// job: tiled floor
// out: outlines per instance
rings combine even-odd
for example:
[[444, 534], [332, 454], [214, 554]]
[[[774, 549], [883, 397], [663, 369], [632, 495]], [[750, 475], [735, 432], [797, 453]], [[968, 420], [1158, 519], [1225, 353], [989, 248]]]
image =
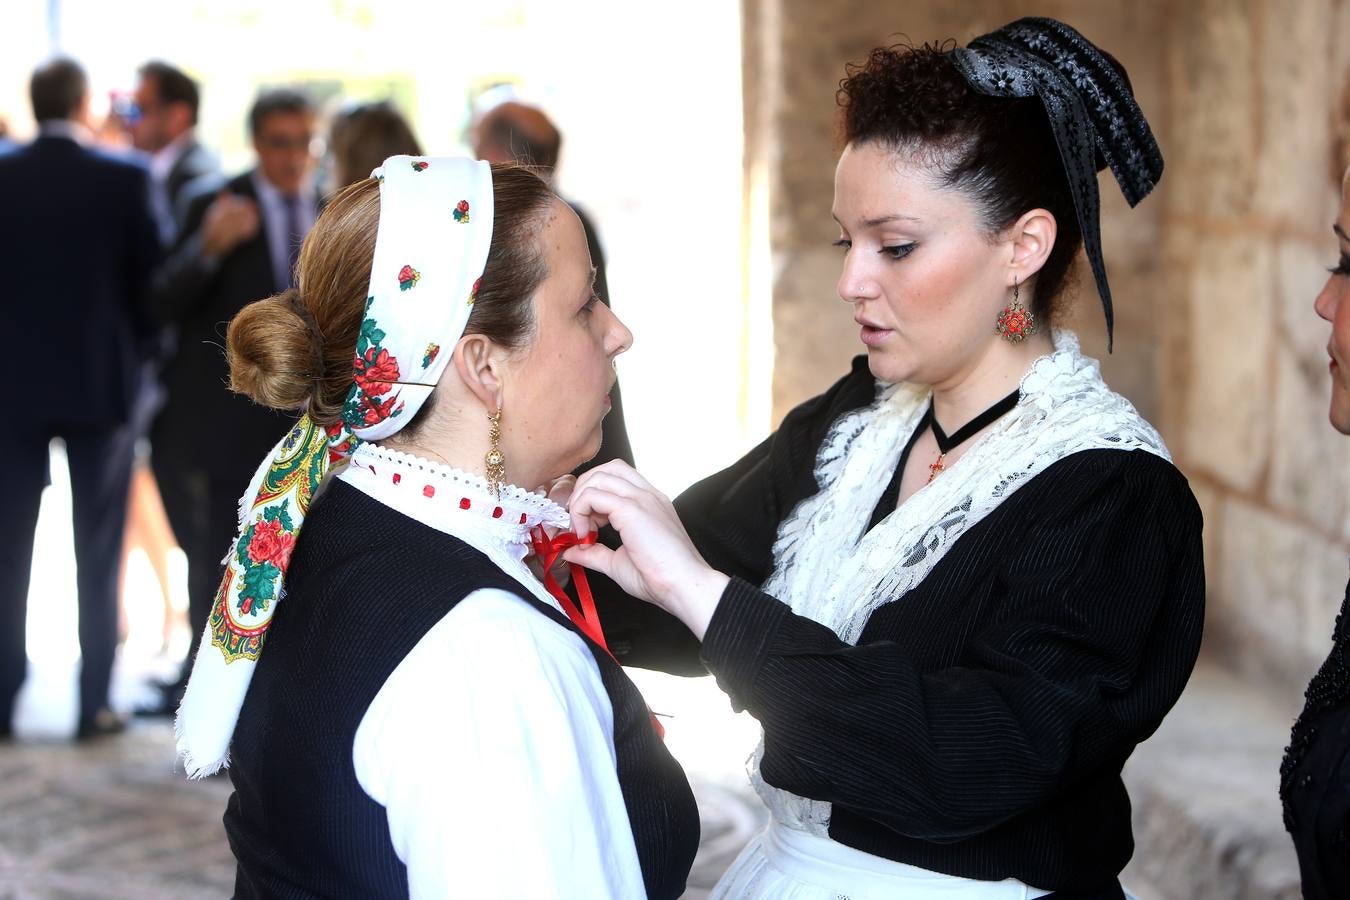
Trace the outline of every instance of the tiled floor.
[[[137, 898], [141, 900], [226, 897], [233, 884], [234, 865], [219, 822], [231, 787], [225, 777], [190, 783], [173, 769], [172, 734], [168, 724], [139, 722], [128, 734], [87, 746], [64, 741], [26, 739], [0, 748], [0, 897], [21, 900], [41, 898]], [[759, 823], [762, 808], [742, 791], [696, 776], [695, 785], [703, 821], [703, 838], [687, 898], [702, 898]]]

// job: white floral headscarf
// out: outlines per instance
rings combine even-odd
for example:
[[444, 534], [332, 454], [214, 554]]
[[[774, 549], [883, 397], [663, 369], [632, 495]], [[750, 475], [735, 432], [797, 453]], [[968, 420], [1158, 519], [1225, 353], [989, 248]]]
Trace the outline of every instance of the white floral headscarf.
[[410, 422], [433, 391], [467, 323], [488, 256], [494, 212], [491, 172], [488, 163], [466, 159], [394, 156], [371, 174], [380, 181], [380, 214], [368, 297], [353, 364], [353, 383], [343, 409], [343, 423], [325, 428], [304, 415], [259, 467], [240, 504], [239, 534], [224, 561], [226, 567], [176, 721], [177, 747], [190, 777], [205, 777], [228, 765], [229, 744], [273, 615], [285, 594], [282, 589], [292, 550], [314, 494], [330, 467], [363, 441], [385, 439]]

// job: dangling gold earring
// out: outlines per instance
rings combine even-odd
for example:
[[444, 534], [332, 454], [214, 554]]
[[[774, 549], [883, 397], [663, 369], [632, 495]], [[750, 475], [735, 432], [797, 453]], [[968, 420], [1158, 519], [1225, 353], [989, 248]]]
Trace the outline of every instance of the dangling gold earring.
[[997, 318], [996, 331], [1009, 343], [1018, 343], [1039, 332], [1035, 316], [1019, 302], [1019, 284], [1014, 282], [1014, 295], [1011, 303], [1003, 308]]
[[485, 455], [486, 478], [489, 489], [499, 500], [502, 486], [505, 480], [504, 457], [500, 448], [501, 426], [501, 411], [499, 407], [495, 412], [488, 416], [490, 424], [490, 449]]

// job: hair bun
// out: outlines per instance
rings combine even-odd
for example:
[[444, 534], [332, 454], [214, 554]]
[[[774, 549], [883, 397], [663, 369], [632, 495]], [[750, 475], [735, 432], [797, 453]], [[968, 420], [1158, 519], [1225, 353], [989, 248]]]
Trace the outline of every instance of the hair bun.
[[323, 338], [313, 317], [300, 299], [299, 291], [292, 288], [281, 293], [250, 303], [231, 320], [226, 334], [226, 353], [230, 371], [230, 388], [260, 404], [278, 410], [296, 411], [306, 407], [314, 390], [315, 381], [322, 376]]

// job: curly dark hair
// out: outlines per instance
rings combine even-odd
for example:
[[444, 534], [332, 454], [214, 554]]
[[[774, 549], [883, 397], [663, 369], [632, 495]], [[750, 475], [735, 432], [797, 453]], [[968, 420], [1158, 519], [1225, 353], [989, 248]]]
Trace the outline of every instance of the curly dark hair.
[[841, 137], [845, 143], [875, 142], [894, 151], [915, 154], [936, 173], [939, 183], [964, 194], [977, 204], [989, 234], [998, 234], [1030, 209], [1042, 208], [1054, 215], [1058, 228], [1054, 247], [1035, 279], [1031, 310], [1045, 322], [1053, 322], [1082, 238], [1071, 191], [1045, 111], [1037, 98], [994, 97], [975, 92], [958, 72], [949, 55], [956, 42], [898, 45], [874, 49], [863, 65], [849, 64], [836, 97], [841, 108]]

